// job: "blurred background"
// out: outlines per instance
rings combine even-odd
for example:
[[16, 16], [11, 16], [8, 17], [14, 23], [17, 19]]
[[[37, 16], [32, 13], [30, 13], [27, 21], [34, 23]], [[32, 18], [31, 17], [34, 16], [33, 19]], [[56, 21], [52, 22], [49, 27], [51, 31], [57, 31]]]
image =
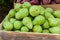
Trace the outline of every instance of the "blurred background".
[[11, 8], [13, 8], [13, 4], [14, 0], [0, 0], [0, 23], [2, 21]]

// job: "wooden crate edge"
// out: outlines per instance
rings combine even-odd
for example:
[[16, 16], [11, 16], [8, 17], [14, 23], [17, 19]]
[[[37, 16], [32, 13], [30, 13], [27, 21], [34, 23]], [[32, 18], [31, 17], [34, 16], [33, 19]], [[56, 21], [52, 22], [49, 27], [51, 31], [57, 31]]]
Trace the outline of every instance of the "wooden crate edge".
[[[51, 5], [40, 5], [38, 6], [43, 6], [44, 8], [48, 7], [46, 8], [51, 8], [55, 10], [60, 10], [60, 4], [53, 4]], [[14, 3], [14, 7], [16, 4], [18, 3]]]

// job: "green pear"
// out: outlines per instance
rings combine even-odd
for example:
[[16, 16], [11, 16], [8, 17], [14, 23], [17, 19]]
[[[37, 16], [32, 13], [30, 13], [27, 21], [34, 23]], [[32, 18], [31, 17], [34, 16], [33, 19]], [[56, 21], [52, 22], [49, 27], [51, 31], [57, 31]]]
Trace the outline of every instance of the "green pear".
[[22, 26], [21, 31], [22, 32], [28, 32], [29, 30], [26, 26]]
[[28, 8], [28, 10], [31, 6], [32, 5], [28, 2], [25, 2], [22, 4], [23, 8]]
[[60, 10], [56, 10], [53, 14], [56, 18], [60, 18]]
[[40, 11], [38, 6], [34, 5], [35, 6], [31, 6], [30, 10], [29, 8], [30, 15], [34, 17], [35, 16], [39, 15]]
[[14, 18], [10, 18], [10, 21], [13, 25], [16, 20], [15, 18]]
[[52, 14], [45, 10], [45, 17], [46, 19], [50, 18], [54, 18], [54, 16]]
[[56, 18], [58, 22], [58, 25], [60, 25], [60, 18]]
[[45, 29], [44, 28], [43, 33], [49, 33], [49, 30]]
[[32, 21], [30, 17], [26, 17], [24, 18], [23, 19], [23, 24], [29, 28], [30, 29], [34, 28], [33, 27]]
[[6, 31], [11, 31], [13, 28], [13, 24], [7, 21], [4, 21], [3, 26]]
[[47, 19], [43, 25], [43, 28], [49, 28], [49, 21], [48, 23]]
[[21, 19], [29, 15], [28, 9], [26, 8], [22, 8], [22, 9], [18, 11], [15, 15], [16, 20], [17, 19]]
[[41, 6], [39, 6], [41, 16], [42, 15], [44, 15], [45, 9]]
[[49, 25], [53, 27], [58, 25], [58, 20], [57, 22], [56, 18], [48, 18], [49, 24]]
[[56, 26], [57, 27], [50, 28], [49, 30], [51, 33], [60, 34], [60, 27]]
[[51, 8], [46, 8], [46, 11], [50, 12], [48, 13], [53, 13], [53, 9]]
[[45, 20], [44, 16], [40, 15], [38, 16], [36, 16], [33, 21], [33, 24], [36, 25], [40, 25], [44, 24]]
[[35, 25], [33, 29], [33, 32], [36, 32], [41, 33], [42, 31], [42, 27], [39, 25]]
[[16, 32], [20, 32], [20, 30], [15, 30], [17, 29], [13, 30]]
[[9, 15], [6, 15], [5, 19], [3, 20], [8, 21], [10, 20], [10, 19]]
[[20, 29], [22, 26], [22, 22], [20, 21], [15, 21], [14, 24], [14, 28], [16, 29]]
[[10, 17], [14, 17], [16, 13], [15, 9], [11, 9], [8, 14], [9, 16]]
[[18, 3], [14, 6], [14, 8], [17, 12], [18, 11], [22, 8], [22, 4]]
[[15, 30], [15, 32], [20, 32], [20, 30]]

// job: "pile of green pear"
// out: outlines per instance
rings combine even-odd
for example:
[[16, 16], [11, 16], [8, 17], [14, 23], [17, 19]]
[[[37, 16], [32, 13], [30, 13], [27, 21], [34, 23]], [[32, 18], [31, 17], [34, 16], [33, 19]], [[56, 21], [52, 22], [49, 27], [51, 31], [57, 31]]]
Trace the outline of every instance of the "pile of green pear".
[[14, 8], [10, 10], [8, 14], [6, 15], [3, 25], [3, 30], [7, 31], [11, 31], [22, 32], [30, 32], [43, 33], [49, 33], [56, 34], [60, 34], [60, 10], [54, 10], [51, 8], [45, 8], [41, 6], [33, 5], [32, 5], [28, 2], [24, 2], [23, 4], [17, 3]]

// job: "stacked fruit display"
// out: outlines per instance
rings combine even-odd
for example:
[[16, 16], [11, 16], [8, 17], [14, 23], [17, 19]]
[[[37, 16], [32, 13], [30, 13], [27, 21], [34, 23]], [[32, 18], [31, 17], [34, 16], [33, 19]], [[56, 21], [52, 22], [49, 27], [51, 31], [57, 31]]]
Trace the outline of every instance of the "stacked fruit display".
[[59, 4], [60, 2], [60, 0], [17, 0], [16, 3], [20, 3], [29, 2], [34, 5], [35, 5], [39, 4], [37, 5], [41, 4], [45, 4], [43, 5], [48, 4]]
[[32, 6], [29, 2], [25, 2], [22, 4], [17, 3], [14, 8], [15, 9], [11, 9], [8, 14], [5, 18], [5, 20], [3, 24], [3, 30], [10, 31], [24, 32], [31, 32], [44, 33], [55, 33], [60, 34], [60, 10], [58, 10], [54, 11], [54, 10], [50, 8], [46, 8], [46, 9], [41, 6], [33, 5]]

